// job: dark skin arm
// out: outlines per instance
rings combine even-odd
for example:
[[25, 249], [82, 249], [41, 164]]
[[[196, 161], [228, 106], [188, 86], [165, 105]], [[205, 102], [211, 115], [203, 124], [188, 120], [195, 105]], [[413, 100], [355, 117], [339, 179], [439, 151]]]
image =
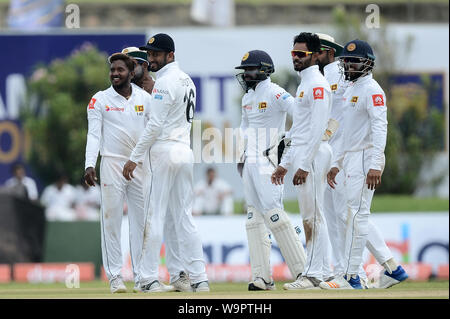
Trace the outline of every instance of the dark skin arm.
[[380, 170], [370, 169], [367, 175], [366, 184], [368, 185], [368, 189], [373, 190], [375, 190], [381, 183], [381, 175], [382, 175]]
[[337, 167], [332, 167], [328, 173], [327, 176], [327, 182], [333, 190], [334, 188], [335, 190], [335, 186], [337, 183], [335, 179], [336, 175], [338, 174], [339, 170]]
[[304, 184], [309, 173], [299, 168], [295, 174], [293, 178], [293, 184], [296, 185], [300, 185]]
[[128, 160], [123, 169], [123, 176], [124, 176], [126, 180], [130, 181], [133, 177], [134, 179], [133, 172], [135, 168], [136, 168], [137, 164], [129, 160]]

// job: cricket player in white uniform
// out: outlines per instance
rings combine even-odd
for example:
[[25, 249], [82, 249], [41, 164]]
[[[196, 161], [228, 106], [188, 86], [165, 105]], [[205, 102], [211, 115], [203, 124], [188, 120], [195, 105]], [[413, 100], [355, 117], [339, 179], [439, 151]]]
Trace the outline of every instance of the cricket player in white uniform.
[[125, 180], [122, 175], [122, 169], [143, 131], [149, 117], [151, 95], [130, 82], [133, 75], [134, 63], [132, 59], [120, 52], [110, 57], [110, 78], [112, 86], [105, 90], [97, 93], [93, 96], [87, 108], [88, 129], [85, 164], [85, 180], [88, 185], [94, 186], [97, 179], [95, 169], [99, 150], [101, 157], [100, 171], [101, 191], [101, 237], [103, 266], [110, 283], [111, 293], [127, 292], [120, 274], [122, 267], [121, 239], [120, 239], [124, 200], [127, 198], [130, 233], [130, 251], [135, 283], [135, 291], [139, 288], [139, 262], [142, 248], [144, 229], [144, 200], [147, 190], [146, 182], [150, 173], [148, 160], [141, 163], [137, 166], [135, 179], [131, 181]]
[[243, 180], [245, 201], [248, 207], [247, 212], [246, 229], [249, 248], [252, 279], [248, 287], [249, 290], [274, 290], [275, 286], [271, 276], [270, 257], [271, 243], [269, 237], [268, 228], [274, 236], [291, 273], [294, 278], [301, 274], [304, 269], [306, 259], [303, 245], [290, 220], [284, 210], [283, 201], [283, 185], [272, 185], [271, 180], [271, 174], [278, 164], [277, 146], [270, 156], [265, 157], [263, 152], [273, 145], [278, 145], [278, 138], [285, 130], [286, 113], [292, 114], [294, 99], [291, 95], [278, 85], [271, 82], [270, 74], [274, 72], [274, 65], [272, 59], [266, 52], [259, 50], [253, 50], [246, 53], [243, 57], [240, 65], [235, 68], [244, 71], [236, 76], [246, 93], [242, 99], [242, 117], [240, 129], [241, 134], [244, 138], [244, 151], [242, 176]]
[[[334, 189], [336, 182], [335, 177], [342, 168], [345, 175], [345, 189], [348, 213], [346, 238], [344, 275], [340, 276], [329, 282], [320, 283], [320, 287], [324, 289], [362, 289], [358, 273], [359, 273], [362, 262], [363, 251], [366, 245], [369, 232], [369, 221], [370, 207], [374, 192], [381, 182], [381, 177], [385, 164], [384, 152], [387, 134], [387, 109], [385, 93], [372, 76], [375, 57], [371, 47], [366, 41], [354, 40], [346, 44], [339, 58], [343, 66], [345, 76], [351, 83], [344, 94], [345, 106], [342, 127], [343, 132], [337, 143], [336, 152], [331, 169], [328, 175], [328, 184]], [[404, 280], [408, 277], [403, 268], [391, 257], [382, 264], [386, 270], [381, 276], [379, 286], [381, 288], [387, 288]], [[380, 244], [385, 245], [383, 240]], [[384, 254], [390, 255], [389, 251]]]
[[[190, 291], [192, 290], [188, 276], [185, 271], [180, 258], [178, 240], [175, 233], [170, 230], [164, 231], [164, 237], [166, 260], [166, 265], [170, 275], [171, 285], [167, 286], [161, 283], [161, 289], [158, 289], [159, 292], [166, 291], [170, 291], [173, 286], [173, 291]], [[151, 94], [154, 86], [154, 81], [151, 77], [148, 72], [149, 65], [147, 53], [146, 51], [140, 50], [136, 47], [127, 47], [121, 51], [136, 61], [132, 82], [150, 94]], [[159, 250], [158, 246], [153, 249]]]
[[192, 292], [210, 291], [206, 273], [200, 236], [192, 216], [193, 194], [193, 155], [190, 145], [190, 132], [195, 108], [196, 88], [190, 77], [180, 69], [174, 58], [175, 47], [172, 38], [166, 34], [161, 33], [151, 37], [146, 46], [139, 48], [147, 51], [151, 71], [156, 72], [156, 79], [153, 91], [150, 118], [144, 132], [123, 169], [123, 175], [128, 180], [133, 179], [133, 172], [139, 163], [144, 162], [146, 153], [150, 148], [150, 162], [153, 180], [147, 206], [149, 211], [143, 250], [143, 263], [145, 270], [142, 274], [141, 281], [144, 292], [159, 291], [161, 286], [158, 279], [159, 251], [162, 241], [163, 229], [175, 233], [178, 239], [179, 250], [183, 264], [191, 280]]
[[307, 255], [307, 260], [304, 272], [292, 283], [285, 284], [283, 288], [289, 290], [317, 288], [320, 282], [328, 279], [329, 266], [324, 264], [328, 254], [328, 232], [323, 209], [323, 198], [326, 182], [326, 175], [331, 163], [331, 148], [327, 141], [323, 141], [323, 135], [327, 128], [331, 110], [331, 91], [328, 83], [321, 73], [316, 63], [320, 48], [320, 41], [316, 34], [303, 32], [294, 38], [294, 47], [292, 51], [294, 69], [299, 72], [301, 82], [297, 90], [293, 116], [293, 123], [290, 131], [291, 145], [287, 152], [282, 158], [281, 162], [272, 176], [272, 183], [281, 184], [290, 165], [296, 172], [293, 179], [293, 184], [297, 186], [298, 202], [305, 232]]
[[[344, 181], [345, 183], [345, 174], [341, 170], [335, 177], [336, 182], [334, 189], [327, 185], [324, 198], [324, 210], [327, 222], [335, 264], [334, 274], [337, 276], [344, 274], [344, 266], [345, 238], [347, 218], [347, 212]], [[334, 58], [341, 54], [343, 47], [335, 42], [333, 37], [326, 34], [316, 33], [319, 37], [322, 45], [320, 54], [318, 60], [319, 69], [323, 70], [325, 77], [330, 84], [333, 98], [331, 118], [338, 123], [343, 123], [344, 108], [345, 104], [343, 95], [350, 82], [346, 81], [343, 73], [339, 65], [339, 60]], [[381, 265], [385, 263], [393, 257], [392, 253], [386, 244], [378, 228], [370, 219], [368, 223], [369, 229], [366, 247]], [[332, 148], [334, 153], [336, 152], [336, 141], [341, 137], [343, 130], [338, 128], [336, 132], [329, 138], [329, 143]], [[359, 274], [363, 288], [368, 288], [367, 276], [361, 264]]]

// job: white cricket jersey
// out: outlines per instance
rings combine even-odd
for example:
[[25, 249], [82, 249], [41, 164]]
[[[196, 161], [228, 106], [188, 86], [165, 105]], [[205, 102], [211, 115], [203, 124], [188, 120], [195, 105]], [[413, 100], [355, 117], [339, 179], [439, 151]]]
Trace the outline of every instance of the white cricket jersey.
[[291, 146], [288, 151], [282, 158], [280, 165], [286, 168], [291, 165], [298, 145], [302, 147], [302, 160], [299, 161], [299, 165], [296, 169], [300, 168], [305, 171], [309, 171], [309, 168], [316, 154], [327, 126], [331, 110], [331, 92], [330, 85], [320, 71], [318, 65], [313, 65], [299, 72], [301, 82], [297, 90], [293, 113], [293, 123], [289, 133], [291, 140]]
[[130, 160], [137, 163], [142, 161], [147, 150], [156, 142], [178, 142], [190, 146], [190, 134], [193, 116], [195, 110], [196, 92], [196, 88], [191, 78], [180, 69], [177, 62], [173, 62], [166, 65], [156, 72], [156, 79], [152, 94], [152, 108], [149, 121], [138, 143], [131, 154]]
[[371, 73], [363, 77], [358, 78], [354, 84], [350, 84], [344, 95], [345, 105], [344, 119], [341, 127], [343, 127], [343, 134], [339, 140], [336, 153], [333, 162], [334, 167], [342, 168], [342, 161], [346, 153], [368, 149], [373, 147], [369, 169], [383, 170], [384, 164], [384, 151], [386, 143], [387, 133], [387, 109], [385, 92], [373, 78]]
[[271, 146], [276, 139], [278, 139], [278, 134], [285, 131], [286, 113], [292, 114], [293, 105], [295, 100], [291, 95], [282, 88], [276, 84], [271, 82], [270, 78], [258, 83], [254, 89], [249, 89], [242, 99], [242, 115], [240, 128], [244, 136], [246, 143], [246, 157], [254, 159], [263, 157], [263, 152]]
[[99, 150], [101, 156], [106, 156], [119, 158], [127, 160], [146, 126], [149, 116], [151, 99], [151, 95], [134, 84], [131, 84], [132, 88], [132, 94], [128, 100], [117, 92], [112, 86], [105, 90], [95, 94], [87, 107], [88, 127], [85, 168], [91, 167], [95, 168]]
[[[345, 91], [349, 84], [349, 82], [345, 80], [345, 78], [339, 67], [339, 61], [336, 61], [329, 64], [324, 67], [324, 74], [325, 78], [330, 85], [330, 87], [332, 94], [332, 102], [331, 113], [330, 117], [335, 120], [341, 125], [342, 120], [343, 122], [344, 106], [345, 106], [343, 98]], [[343, 130], [338, 128], [336, 132], [333, 134], [328, 142], [334, 150], [336, 142], [342, 133]]]

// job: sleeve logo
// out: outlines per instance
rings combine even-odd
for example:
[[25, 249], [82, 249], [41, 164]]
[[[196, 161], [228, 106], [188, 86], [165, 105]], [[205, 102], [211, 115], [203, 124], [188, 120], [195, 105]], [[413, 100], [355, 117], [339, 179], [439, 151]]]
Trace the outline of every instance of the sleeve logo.
[[313, 88], [313, 92], [314, 100], [319, 99], [323, 99], [324, 97], [324, 88], [322, 87], [315, 87], [317, 88]]
[[95, 106], [96, 100], [95, 98], [94, 98], [92, 98], [88, 106], [88, 109], [95, 109], [94, 104]]
[[381, 94], [374, 94], [376, 95], [372, 95], [373, 105], [376, 106], [382, 106], [386, 105], [384, 103], [383, 95]]

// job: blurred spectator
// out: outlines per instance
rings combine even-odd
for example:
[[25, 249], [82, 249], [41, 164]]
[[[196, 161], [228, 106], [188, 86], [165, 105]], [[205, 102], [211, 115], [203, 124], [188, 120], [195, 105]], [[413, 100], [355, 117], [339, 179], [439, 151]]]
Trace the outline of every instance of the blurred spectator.
[[232, 188], [228, 183], [221, 179], [216, 177], [216, 171], [212, 168], [208, 168], [206, 174], [206, 180], [203, 180], [197, 183], [194, 189], [195, 197], [193, 211], [193, 215], [229, 215], [233, 214], [233, 207]]
[[46, 216], [47, 220], [52, 221], [71, 221], [76, 220], [76, 213], [74, 209], [75, 205], [76, 196], [76, 192], [75, 188], [67, 183], [67, 176], [64, 174], [60, 174], [56, 182], [46, 187], [43, 192], [41, 198], [41, 202], [45, 207]]
[[99, 220], [100, 206], [101, 202], [100, 187], [97, 183], [95, 187], [89, 187], [85, 182], [84, 177], [76, 188], [76, 198], [75, 209], [78, 220], [87, 220], [94, 221]]
[[11, 172], [13, 176], [6, 181], [4, 186], [7, 193], [14, 195], [18, 197], [30, 199], [28, 200], [32, 201], [38, 201], [38, 192], [36, 184], [34, 180], [26, 175], [25, 169], [23, 165], [19, 163], [17, 163], [12, 166]]

